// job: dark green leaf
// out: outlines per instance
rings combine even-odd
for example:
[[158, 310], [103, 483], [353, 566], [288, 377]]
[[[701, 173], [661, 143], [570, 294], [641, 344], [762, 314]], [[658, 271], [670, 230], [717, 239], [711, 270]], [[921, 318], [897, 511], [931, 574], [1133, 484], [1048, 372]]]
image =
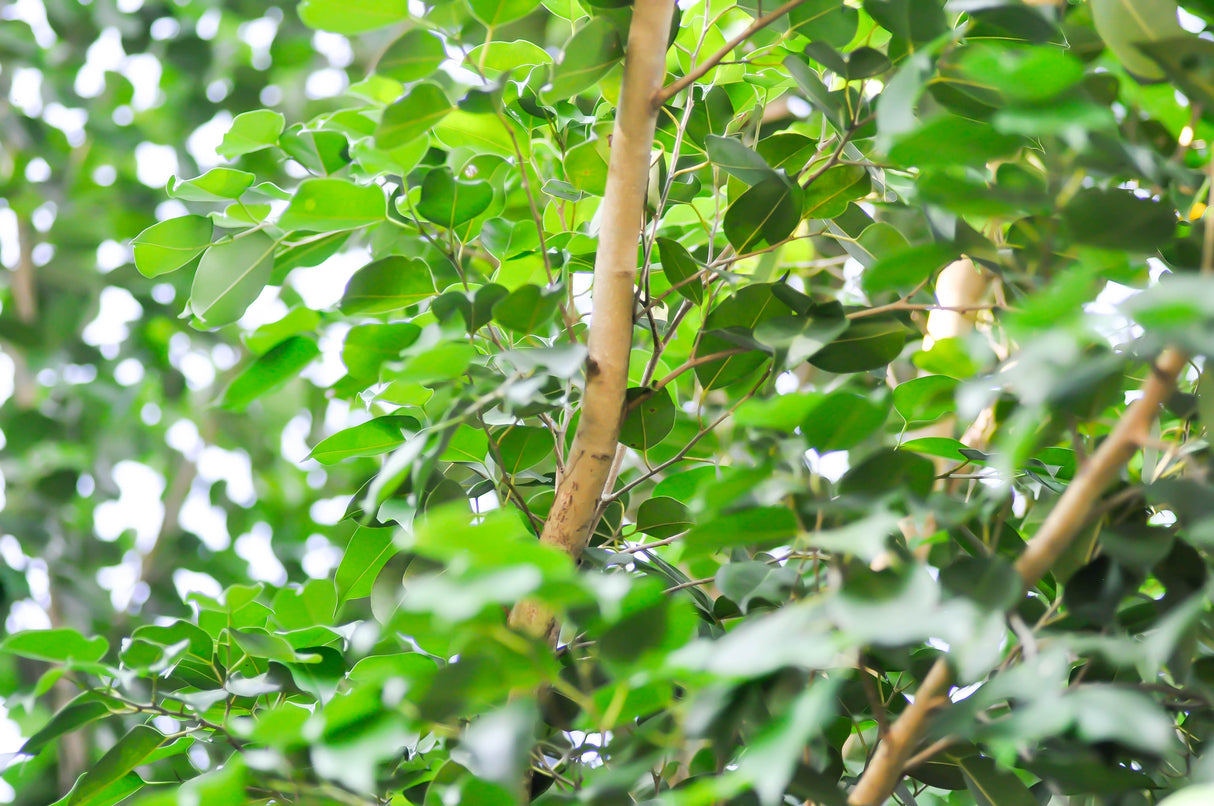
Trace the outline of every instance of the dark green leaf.
[[312, 339], [302, 336], [290, 336], [259, 357], [227, 386], [220, 398], [220, 405], [229, 410], [243, 409], [254, 400], [296, 378], [301, 371], [320, 355], [320, 349]]

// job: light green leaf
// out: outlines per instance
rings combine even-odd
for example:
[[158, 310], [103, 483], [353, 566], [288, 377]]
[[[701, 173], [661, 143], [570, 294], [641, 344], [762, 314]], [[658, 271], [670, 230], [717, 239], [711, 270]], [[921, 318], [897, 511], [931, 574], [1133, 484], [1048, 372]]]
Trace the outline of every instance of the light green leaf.
[[376, 73], [404, 83], [408, 83], [430, 76], [446, 57], [441, 39], [425, 29], [415, 28], [405, 33], [390, 45], [377, 62], [375, 69]]
[[160, 732], [148, 725], [138, 725], [123, 736], [88, 771], [83, 774], [67, 797], [67, 806], [91, 806], [98, 803], [106, 788], [121, 780], [163, 743], [164, 737]]
[[196, 178], [187, 180], [179, 180], [175, 177], [170, 178], [165, 190], [171, 197], [189, 201], [213, 202], [239, 198], [255, 181], [255, 174], [224, 167], [217, 167]]
[[254, 400], [298, 377], [299, 372], [320, 355], [320, 350], [314, 340], [305, 336], [295, 335], [287, 338], [256, 359], [253, 363], [232, 380], [221, 396], [220, 404], [224, 409], [235, 410], [243, 409]]
[[307, 230], [321, 232], [359, 228], [386, 220], [386, 201], [383, 190], [375, 185], [359, 185], [344, 179], [330, 178], [313, 178], [303, 181], [280, 219], [279, 226], [286, 230]]
[[803, 194], [801, 188], [795, 183], [781, 176], [773, 175], [752, 186], [730, 205], [724, 216], [723, 229], [730, 242], [738, 253], [743, 254], [763, 246], [775, 245], [791, 235], [802, 218]]
[[351, 278], [347, 285], [340, 304], [341, 311], [346, 314], [380, 314], [403, 309], [435, 294], [433, 282], [428, 267], [420, 259], [392, 256], [371, 263], [358, 270]]
[[1162, 80], [1166, 75], [1159, 65], [1141, 51], [1138, 46], [1161, 40], [1187, 36], [1178, 19], [1178, 7], [1175, 0], [1091, 0], [1092, 18], [1096, 29], [1110, 50], [1130, 72], [1147, 80]]
[[61, 628], [45, 630], [29, 630], [12, 633], [0, 642], [0, 653], [44, 661], [55, 662], [79, 661], [89, 663], [94, 663], [100, 660], [108, 650], [108, 642], [102, 637], [87, 639], [75, 630]]
[[216, 151], [226, 159], [232, 159], [243, 154], [253, 152], [276, 144], [285, 124], [284, 116], [276, 111], [265, 109], [259, 109], [240, 114], [235, 118]]
[[210, 244], [213, 231], [212, 219], [204, 216], [188, 215], [160, 222], [144, 230], [132, 240], [134, 258], [137, 269], [146, 277], [154, 277], [179, 269], [197, 258]]
[[350, 539], [334, 577], [340, 602], [369, 596], [376, 578], [383, 566], [400, 551], [394, 544], [392, 529], [358, 529]]
[[467, 0], [474, 16], [492, 29], [502, 24], [529, 14], [539, 6], [539, 0]]
[[485, 211], [493, 201], [493, 190], [489, 183], [484, 181], [470, 181], [457, 179], [447, 168], [436, 168], [427, 173], [422, 183], [421, 197], [417, 203], [417, 210], [424, 218], [447, 228], [451, 228], [471, 220]]
[[409, 0], [301, 0], [298, 11], [300, 19], [311, 28], [342, 34], [356, 34], [399, 23], [409, 19]]
[[203, 255], [194, 278], [190, 299], [190, 311], [209, 327], [216, 327], [236, 321], [263, 290], [273, 271], [276, 242], [263, 232], [257, 231], [209, 247]]
[[553, 67], [549, 86], [544, 91], [544, 97], [549, 103], [568, 98], [588, 88], [609, 71], [623, 56], [623, 42], [615, 25], [606, 16], [596, 16], [577, 31], [566, 45], [560, 62]]
[[374, 137], [377, 148], [389, 151], [406, 144], [430, 130], [454, 109], [443, 90], [435, 84], [423, 83], [411, 87], [403, 97], [385, 109], [380, 124], [376, 127]]

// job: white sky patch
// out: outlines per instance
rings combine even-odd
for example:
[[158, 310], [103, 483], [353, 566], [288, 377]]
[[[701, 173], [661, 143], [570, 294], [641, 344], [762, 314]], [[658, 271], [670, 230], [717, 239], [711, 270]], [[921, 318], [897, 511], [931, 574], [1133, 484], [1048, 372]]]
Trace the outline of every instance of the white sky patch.
[[176, 19], [171, 17], [162, 17], [153, 21], [149, 29], [149, 32], [153, 40], [162, 41], [174, 38], [180, 33], [180, 25]]
[[155, 209], [155, 214], [158, 221], [162, 221], [187, 215], [189, 212], [184, 203], [176, 199], [170, 199], [158, 204]]
[[1205, 21], [1200, 17], [1184, 10], [1183, 8], [1178, 8], [1179, 22], [1182, 28], [1188, 32], [1193, 33], [1201, 33], [1206, 27]]
[[99, 312], [95, 319], [84, 328], [82, 338], [86, 343], [95, 346], [108, 345], [118, 345], [129, 336], [129, 324], [139, 319], [143, 313], [142, 308], [132, 295], [124, 289], [112, 286], [108, 286], [101, 290]]
[[273, 551], [272, 546], [272, 530], [266, 522], [256, 522], [250, 532], [240, 536], [235, 542], [235, 552], [249, 563], [248, 575], [254, 580], [268, 582], [275, 585], [284, 585], [287, 580], [287, 572]]
[[116, 540], [125, 530], [130, 529], [136, 533], [136, 546], [142, 551], [149, 550], [154, 543], [164, 517], [164, 507], [160, 500], [165, 488], [165, 481], [159, 473], [146, 465], [132, 460], [123, 460], [116, 464], [112, 472], [113, 481], [120, 489], [119, 499], [100, 503], [94, 510], [94, 529], [98, 537], [106, 541]]
[[116, 612], [125, 612], [133, 602], [145, 602], [149, 592], [146, 583], [140, 580], [142, 569], [142, 555], [138, 552], [127, 552], [119, 565], [100, 568], [96, 574], [97, 583], [104, 589], [110, 591], [112, 604]]
[[100, 270], [106, 273], [122, 266], [133, 260], [133, 256], [129, 247], [111, 239], [107, 239], [98, 246], [97, 253], [97, 263]]
[[74, 84], [74, 88], [77, 94], [84, 98], [95, 98], [104, 91], [106, 81], [105, 72], [116, 71], [122, 66], [125, 55], [121, 42], [120, 32], [115, 27], [107, 27], [87, 49], [84, 63], [77, 72]]
[[250, 457], [242, 451], [228, 451], [216, 446], [206, 446], [202, 451], [198, 461], [198, 471], [201, 478], [209, 482], [224, 481], [226, 485], [229, 499], [243, 507], [252, 506], [256, 501]]
[[357, 249], [340, 253], [331, 257], [314, 267], [300, 268], [291, 271], [287, 282], [300, 294], [308, 308], [320, 310], [334, 306], [339, 302], [350, 279], [356, 271], [372, 259], [368, 249]]
[[196, 461], [205, 446], [195, 423], [186, 419], [179, 419], [167, 428], [165, 436], [166, 443], [172, 448], [180, 453], [186, 458], [192, 461]]
[[323, 388], [331, 385], [346, 375], [346, 368], [341, 358], [341, 351], [350, 326], [346, 323], [336, 323], [326, 328], [319, 340], [321, 354], [319, 362], [314, 362], [301, 373], [302, 377]]
[[39, 46], [44, 49], [48, 49], [57, 42], [57, 38], [47, 19], [44, 6], [40, 0], [16, 0], [4, 6], [0, 6], [0, 19], [14, 19], [21, 20], [30, 25]]
[[17, 218], [15, 212], [9, 207], [0, 208], [0, 264], [10, 269], [16, 266], [19, 259], [19, 248]]
[[221, 11], [217, 8], [210, 8], [200, 16], [195, 29], [196, 34], [203, 40], [211, 40], [218, 32], [222, 16]]
[[36, 157], [27, 164], [25, 171], [25, 176], [27, 180], [33, 183], [39, 183], [44, 182], [50, 179], [52, 173], [49, 164], [41, 157]]
[[800, 385], [796, 375], [791, 372], [782, 372], [776, 379], [775, 386], [777, 394], [784, 395], [796, 392]]
[[159, 60], [151, 54], [136, 54], [125, 59], [120, 72], [133, 86], [134, 90], [131, 102], [132, 109], [140, 111], [152, 108], [161, 102], [160, 82], [162, 70]]
[[302, 464], [310, 452], [310, 447], [307, 442], [311, 428], [311, 416], [306, 412], [301, 412], [291, 419], [283, 429], [280, 444], [280, 450], [283, 457], [289, 462], [296, 464]]
[[247, 332], [255, 330], [263, 325], [278, 321], [288, 313], [288, 308], [279, 297], [277, 287], [267, 286], [249, 307], [239, 321], [239, 326]]
[[331, 67], [338, 68], [348, 67], [353, 61], [353, 51], [349, 41], [345, 36], [339, 34], [321, 31], [317, 31], [313, 36], [312, 41], [313, 49], [325, 56]]
[[170, 146], [160, 145], [144, 141], [138, 144], [135, 149], [137, 176], [138, 180], [147, 187], [156, 188], [163, 188], [171, 177], [179, 171], [176, 150]]
[[320, 534], [311, 534], [307, 539], [305, 545], [305, 551], [301, 559], [301, 565], [304, 571], [310, 578], [317, 579], [328, 578], [339, 564], [344, 553], [335, 546], [324, 536]]
[[837, 482], [850, 468], [848, 451], [834, 451], [821, 454], [811, 449], [806, 452], [806, 457], [812, 471], [827, 479], [832, 483]]
[[[0, 350], [0, 405], [2, 405], [10, 399], [14, 391], [14, 382], [15, 366], [11, 357]], [[3, 505], [3, 484], [0, 482], [0, 509]]]
[[56, 219], [57, 213], [57, 205], [52, 201], [47, 201], [35, 208], [30, 215], [30, 221], [36, 231], [41, 232], [47, 232], [51, 227]]
[[318, 500], [312, 504], [309, 510], [310, 517], [317, 523], [323, 525], [335, 525], [342, 519], [352, 497], [347, 495]]
[[223, 589], [214, 578], [207, 574], [181, 568], [173, 572], [173, 581], [179, 597], [184, 601], [190, 593], [197, 592], [217, 600], [222, 597]]
[[199, 351], [191, 350], [182, 356], [178, 367], [184, 376], [190, 389], [195, 390], [207, 389], [215, 382], [215, 368], [207, 355]]
[[342, 94], [348, 87], [348, 78], [344, 70], [333, 68], [325, 68], [320, 70], [312, 72], [308, 77], [305, 84], [305, 92], [308, 98], [315, 100], [333, 97]]
[[216, 149], [222, 142], [224, 136], [230, 128], [233, 118], [230, 112], [222, 110], [208, 121], [197, 128], [189, 137], [187, 141], [187, 150], [203, 171], [216, 166], [224, 161], [218, 154]]
[[10, 633], [22, 630], [30, 630], [51, 629], [51, 622], [49, 616], [45, 609], [32, 599], [27, 598], [13, 602], [8, 616], [5, 622], [5, 630]]
[[145, 371], [143, 366], [136, 358], [127, 358], [120, 362], [114, 369], [113, 374], [116, 382], [122, 386], [128, 387], [138, 383], [145, 377]]
[[42, 74], [38, 69], [25, 67], [13, 70], [9, 96], [11, 103], [29, 117], [39, 117], [43, 111], [42, 92]]
[[220, 507], [211, 505], [205, 482], [196, 481], [182, 506], [179, 521], [182, 528], [194, 534], [212, 551], [222, 551], [232, 544], [226, 521], [226, 514]]
[[88, 114], [86, 110], [74, 107], [70, 108], [56, 102], [48, 104], [41, 118], [47, 123], [61, 130], [65, 135], [70, 145], [74, 147], [82, 145], [86, 139], [85, 126], [88, 120]]

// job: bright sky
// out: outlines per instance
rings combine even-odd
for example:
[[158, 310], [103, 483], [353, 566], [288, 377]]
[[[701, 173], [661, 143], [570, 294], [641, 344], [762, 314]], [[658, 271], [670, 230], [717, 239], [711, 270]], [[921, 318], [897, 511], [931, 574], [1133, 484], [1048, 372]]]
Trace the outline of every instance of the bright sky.
[[[211, 505], [207, 490], [221, 479], [234, 502], [247, 506], [255, 500], [251, 466], [247, 454], [204, 444], [194, 423], [182, 420], [168, 426], [167, 447], [197, 463], [199, 474], [181, 511], [180, 524], [215, 551], [230, 547], [248, 563], [250, 578], [277, 584], [285, 584], [287, 574], [272, 549], [272, 527], [262, 521], [243, 535], [230, 535], [222, 509]], [[164, 478], [153, 468], [130, 460], [117, 463], [112, 475], [121, 495], [96, 507], [94, 527], [98, 540], [113, 541], [128, 528], [136, 534], [136, 551], [128, 552], [119, 565], [98, 571], [98, 583], [110, 591], [115, 608], [122, 609], [142, 601], [148, 593], [138, 580], [141, 554], [153, 545], [163, 514]], [[135, 87], [130, 109], [118, 110], [115, 122], [129, 122], [136, 111], [152, 108], [161, 102], [159, 62], [152, 55], [124, 53], [117, 29], [106, 29], [84, 55], [74, 88], [85, 99], [102, 93], [106, 71], [122, 73]], [[88, 110], [43, 103], [41, 73], [28, 67], [12, 70], [9, 100], [15, 107], [62, 130], [73, 145], [84, 144]], [[27, 574], [33, 596], [14, 605], [4, 625], [6, 631], [50, 627], [48, 578], [43, 561], [25, 556], [15, 537], [1, 536], [0, 560]], [[108, 286], [101, 294], [99, 314], [84, 330], [84, 340], [112, 359], [142, 310], [137, 301], [124, 289]], [[321, 266], [295, 272], [289, 281], [310, 307], [323, 308], [336, 304], [351, 274], [369, 259], [364, 249], [335, 256]], [[218, 371], [230, 369], [240, 357], [227, 345], [207, 352], [190, 343], [187, 334], [176, 334], [170, 345], [170, 361], [185, 375], [189, 387], [206, 397]], [[349, 83], [344, 69], [354, 57], [347, 38], [334, 34], [316, 33], [312, 43], [329, 64], [308, 76], [305, 92], [313, 99], [341, 94]], [[136, 146], [138, 180], [159, 189], [180, 170], [173, 145], [145, 142]], [[185, 148], [203, 170], [224, 162], [215, 151], [233, 118], [225, 110], [189, 135]], [[254, 65], [266, 66], [282, 12], [271, 7], [264, 17], [242, 25], [238, 34], [252, 48]], [[49, 48], [57, 41], [40, 0], [16, 0], [0, 7], [0, 19], [19, 19], [29, 23], [40, 46]], [[330, 384], [344, 372], [339, 356], [343, 328], [321, 336], [322, 360], [306, 374], [316, 383]], [[340, 559], [340, 552], [321, 534], [309, 536], [303, 566], [310, 577], [327, 577]], [[316, 463], [303, 461], [310, 423], [292, 421], [283, 435], [283, 454], [311, 472], [311, 482], [323, 482], [323, 470]], [[278, 319], [286, 310], [273, 289], [267, 289], [240, 323], [248, 329]], [[0, 264], [11, 269], [17, 261], [16, 215], [0, 204]], [[180, 568], [172, 577], [181, 596], [195, 590], [216, 596], [220, 585], [206, 574]], [[98, 249], [97, 270], [104, 274], [131, 260], [129, 246], [108, 240]], [[23, 740], [0, 701], [0, 755], [16, 751]], [[116, 381], [125, 385], [140, 383], [145, 369], [134, 359], [124, 360], [114, 368]], [[321, 523], [337, 523], [347, 503], [343, 499], [320, 503], [313, 513]], [[13, 392], [13, 362], [0, 352], [0, 405]], [[66, 369], [39, 377], [43, 382], [89, 382], [89, 371]], [[195, 31], [206, 40], [216, 35], [220, 19], [218, 9], [204, 12]], [[168, 17], [155, 21], [150, 29], [154, 39], [168, 39], [178, 34], [179, 22]], [[49, 230], [56, 212], [53, 203], [36, 210], [32, 221], [38, 231]], [[348, 407], [338, 403], [326, 418], [326, 427], [334, 431], [347, 425]], [[44, 161], [34, 160], [25, 177], [30, 182], [47, 181], [51, 171]], [[161, 220], [187, 212], [179, 202], [167, 200], [155, 211]], [[232, 87], [220, 80], [207, 87], [208, 98], [220, 103]], [[117, 0], [119, 12], [132, 13], [141, 9], [144, 0]], [[93, 177], [102, 185], [115, 180], [113, 166], [102, 166]], [[153, 405], [140, 412], [148, 425], [158, 423], [162, 413]], [[154, 290], [159, 302], [172, 302], [174, 289], [166, 284]], [[261, 100], [270, 105], [282, 97], [276, 87], [267, 87]], [[34, 253], [36, 266], [53, 259], [53, 249]], [[10, 802], [15, 793], [0, 780], [0, 802]], [[82, 494], [90, 494], [95, 486], [91, 478], [82, 481]], [[0, 475], [0, 502], [3, 506], [3, 479]]]

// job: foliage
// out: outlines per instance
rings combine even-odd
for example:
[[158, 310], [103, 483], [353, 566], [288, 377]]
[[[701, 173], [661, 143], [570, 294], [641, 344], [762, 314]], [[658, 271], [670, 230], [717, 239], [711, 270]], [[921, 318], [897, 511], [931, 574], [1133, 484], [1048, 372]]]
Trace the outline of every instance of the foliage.
[[[0, 327], [15, 386], [0, 415], [5, 441], [0, 581], [9, 619], [0, 647], [0, 691], [26, 742], [3, 774], [20, 804], [361, 803], [842, 803], [939, 657], [959, 688], [907, 748], [912, 762], [893, 795], [913, 804], [1150, 803], [1195, 803], [1214, 778], [1204, 745], [1214, 729], [1207, 424], [1214, 416], [1205, 358], [1214, 347], [1213, 243], [1205, 229], [1214, 99], [1207, 4], [1150, 0], [1031, 4], [1003, 0], [805, 0], [774, 16], [770, 3], [689, 3], [674, 13], [637, 260], [635, 318], [618, 453], [587, 549], [572, 555], [535, 539], [561, 513], [554, 494], [583, 413], [596, 248], [613, 234], [602, 226], [632, 4], [615, 0], [513, 0], [75, 3], [45, 0], [49, 29], [0, 16], [0, 82], [12, 87], [40, 75], [39, 101], [0, 118], [0, 192], [14, 224]], [[1108, 491], [1081, 485], [1141, 387], [1171, 381], [1153, 362], [1167, 345], [1192, 359], [1137, 452]], [[84, 52], [104, 38], [120, 39], [129, 71], [160, 65], [159, 97], [137, 103], [131, 79], [112, 69], [94, 93], [79, 79]], [[1044, 577], [1015, 565], [1058, 502], [1085, 503]], [[146, 143], [171, 143], [179, 162], [163, 193], [139, 182]], [[556, 615], [557, 645], [510, 620], [521, 602]], [[179, 149], [206, 121], [220, 121], [214, 162]], [[333, 70], [352, 83], [338, 96], [303, 91]], [[933, 328], [941, 305], [958, 309], [949, 336]], [[951, 303], [949, 272], [980, 290]], [[125, 334], [101, 334], [126, 304]], [[347, 279], [329, 299], [314, 287]], [[152, 507], [150, 529], [131, 509]]]

